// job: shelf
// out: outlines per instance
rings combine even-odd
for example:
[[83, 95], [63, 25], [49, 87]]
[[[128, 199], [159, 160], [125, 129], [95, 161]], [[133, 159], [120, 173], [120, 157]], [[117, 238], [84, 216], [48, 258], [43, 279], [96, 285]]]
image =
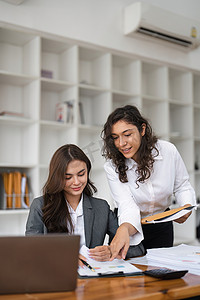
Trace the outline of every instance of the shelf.
[[82, 84], [104, 88], [110, 88], [110, 55], [104, 52], [98, 50], [85, 48], [83, 47], [79, 47], [79, 84]]
[[169, 99], [172, 99], [177, 100], [181, 103], [190, 102], [191, 104], [192, 100], [192, 75], [190, 72], [169, 68], [168, 74], [169, 88], [169, 96], [168, 94]]
[[[181, 105], [173, 103], [174, 104], [170, 103], [169, 106], [169, 113], [170, 123], [169, 121], [170, 129], [169, 127], [170, 132], [179, 132], [182, 137], [187, 136], [185, 137], [191, 136], [192, 138], [193, 134], [193, 113], [192, 106], [190, 105]], [[186, 121], [187, 119], [187, 123]]]
[[73, 82], [77, 82], [77, 48], [71, 44], [59, 41], [43, 38], [42, 41], [41, 67], [41, 71], [46, 71], [51, 73], [52, 75], [51, 74], [52, 79], [60, 81]]
[[111, 94], [108, 92], [104, 92], [97, 90], [93, 90], [80, 88], [79, 91], [79, 100], [82, 104], [82, 108], [85, 122], [85, 124], [95, 126], [103, 126], [103, 125], [106, 120], [106, 118], [109, 113], [111, 109]]
[[[200, 72], [184, 69], [178, 66], [168, 66], [166, 62], [155, 62], [132, 55], [101, 47], [81, 43], [62, 37], [40, 32], [33, 33], [28, 30], [13, 30], [13, 26], [6, 25], [0, 29], [0, 111], [9, 111], [22, 114], [23, 118], [16, 117], [0, 116], [0, 140], [2, 141], [0, 149], [0, 171], [13, 170], [24, 170], [30, 179], [33, 198], [39, 196], [47, 178], [50, 159], [55, 151], [61, 146], [68, 143], [74, 143], [81, 147], [91, 160], [92, 166], [92, 179], [98, 189], [98, 196], [108, 200], [112, 208], [113, 204], [103, 166], [105, 161], [101, 154], [102, 144], [101, 133], [105, 122], [108, 116], [115, 108], [129, 104], [136, 105], [150, 122], [156, 135], [174, 143], [182, 156], [198, 196], [200, 196], [200, 171], [195, 169], [195, 161], [199, 163], [200, 149]], [[28, 211], [17, 210], [13, 212], [0, 212], [0, 234], [24, 234], [26, 220]], [[73, 100], [73, 119], [71, 123], [61, 123], [56, 121], [56, 104]], [[186, 240], [190, 240], [195, 233], [195, 222], [193, 218], [183, 230]], [[178, 230], [175, 235], [183, 240], [183, 233]]]
[[142, 94], [147, 95], [158, 98], [167, 98], [167, 83], [166, 85], [167, 79], [167, 69], [168, 68], [158, 65], [151, 64], [146, 62], [142, 64]]
[[0, 63], [0, 70], [4, 70], [7, 72], [17, 74], [33, 76], [38, 76], [39, 72], [39, 37], [35, 35], [11, 30], [4, 28], [0, 28], [0, 50], [1, 54]]
[[42, 89], [49, 91], [56, 92], [60, 92], [70, 87], [74, 86], [74, 83], [72, 83], [65, 81], [50, 79], [45, 78], [41, 78], [41, 85]]
[[199, 107], [200, 105], [200, 74], [196, 75], [198, 74], [193, 74], [193, 94], [194, 104], [198, 105]]
[[28, 84], [37, 79], [37, 77], [27, 76], [24, 75], [11, 73], [3, 71], [0, 71], [0, 83], [2, 84], [18, 86], [24, 86]]
[[140, 93], [141, 81], [140, 83], [141, 73], [141, 65], [139, 61], [140, 60], [136, 60], [122, 56], [117, 55], [113, 55], [112, 58], [112, 89], [117, 91], [120, 92], [125, 92], [133, 94], [138, 94]]
[[0, 210], [0, 214], [1, 216], [4, 215], [27, 215], [28, 217], [29, 209], [8, 209], [6, 210]]

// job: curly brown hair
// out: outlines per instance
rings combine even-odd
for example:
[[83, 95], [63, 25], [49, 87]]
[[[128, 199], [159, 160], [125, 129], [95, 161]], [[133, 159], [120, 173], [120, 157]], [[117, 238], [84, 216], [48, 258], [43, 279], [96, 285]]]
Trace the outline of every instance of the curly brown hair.
[[90, 172], [91, 168], [91, 163], [89, 159], [85, 154], [78, 146], [71, 144], [67, 144], [60, 147], [54, 154], [50, 162], [48, 178], [43, 188], [43, 196], [44, 200], [43, 213], [43, 221], [46, 227], [48, 232], [53, 233], [62, 233], [64, 232], [69, 233], [73, 231], [73, 226], [72, 222], [64, 194], [65, 178], [66, 169], [69, 163], [74, 160], [77, 160], [85, 162], [87, 167], [87, 173], [88, 177], [86, 186], [83, 192], [88, 196], [92, 196], [93, 192], [97, 192], [96, 188], [91, 181], [89, 177]]
[[126, 159], [120, 151], [116, 147], [112, 135], [112, 126], [119, 121], [124, 121], [129, 124], [132, 124], [136, 126], [140, 134], [141, 134], [145, 123], [146, 128], [144, 136], [141, 136], [141, 143], [137, 153], [138, 157], [137, 165], [137, 169], [136, 171], [138, 176], [136, 182], [143, 182], [150, 177], [153, 166], [155, 155], [153, 155], [152, 150], [155, 149], [156, 151], [156, 155], [158, 155], [158, 150], [155, 145], [157, 141], [157, 136], [153, 134], [152, 128], [148, 121], [143, 117], [139, 111], [136, 106], [126, 105], [126, 106], [115, 109], [108, 117], [101, 134], [104, 143], [102, 152], [103, 156], [107, 159], [111, 159], [116, 167], [116, 171], [119, 175], [119, 180], [124, 183], [128, 181], [126, 172], [128, 168], [125, 163]]

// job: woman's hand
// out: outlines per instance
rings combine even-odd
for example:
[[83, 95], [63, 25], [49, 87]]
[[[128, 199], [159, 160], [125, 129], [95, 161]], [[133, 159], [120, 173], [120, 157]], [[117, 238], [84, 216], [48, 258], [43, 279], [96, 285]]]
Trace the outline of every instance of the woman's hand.
[[180, 224], [185, 222], [191, 214], [193, 212], [190, 212], [185, 215], [173, 221], [176, 222]]
[[104, 245], [102, 246], [98, 246], [92, 249], [89, 249], [89, 254], [91, 258], [97, 261], [106, 261], [110, 260], [111, 255], [110, 246]]
[[[173, 221], [179, 223], [180, 224], [185, 222], [191, 214], [192, 212], [192, 211], [179, 218]], [[190, 204], [185, 204], [187, 205], [183, 205], [186, 207], [190, 206]]]
[[80, 259], [83, 259], [84, 261], [88, 261], [87, 260], [84, 256], [79, 253], [79, 266], [83, 268], [84, 266], [84, 264], [82, 263]]
[[134, 234], [137, 232], [136, 230], [131, 224], [127, 223], [122, 223], [124, 224], [121, 224], [117, 231], [115, 236], [112, 241], [110, 245], [110, 248], [112, 256], [111, 256], [110, 260], [112, 260], [115, 258], [120, 258], [125, 259], [127, 252], [129, 248], [129, 236]]

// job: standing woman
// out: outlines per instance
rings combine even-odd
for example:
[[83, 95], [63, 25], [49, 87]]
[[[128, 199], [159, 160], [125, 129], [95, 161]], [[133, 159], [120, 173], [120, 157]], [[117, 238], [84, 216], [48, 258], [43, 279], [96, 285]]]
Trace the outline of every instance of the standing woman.
[[[94, 186], [89, 177], [91, 168], [91, 163], [89, 159], [85, 154], [78, 146], [71, 144], [67, 144], [57, 149], [50, 162], [48, 178], [44, 186], [42, 196], [34, 199], [31, 205], [26, 227], [26, 235], [32, 235], [52, 233], [78, 234], [81, 238], [80, 242], [80, 246], [85, 245], [90, 249], [90, 257], [96, 260], [101, 261], [109, 260], [111, 255], [109, 246], [103, 245], [106, 234], [108, 234], [110, 242], [114, 236], [118, 227], [117, 217], [110, 209], [107, 201], [93, 197], [93, 192], [97, 191], [96, 187]], [[129, 248], [128, 257], [135, 256], [139, 256], [145, 253], [143, 245], [142, 244], [135, 246]]]
[[[129, 244], [129, 235], [132, 244], [138, 244], [141, 240], [146, 249], [153, 248], [173, 246], [173, 224], [170, 222], [155, 224], [141, 225], [141, 218], [168, 210], [172, 202], [172, 196], [174, 195], [179, 206], [190, 204], [194, 205], [196, 201], [194, 191], [189, 181], [189, 177], [182, 159], [175, 146], [169, 142], [158, 139], [153, 133], [150, 125], [135, 106], [127, 105], [126, 106], [118, 108], [110, 114], [102, 132], [102, 137], [104, 142], [103, 153], [107, 160], [104, 166], [108, 180], [112, 196], [118, 209], [119, 224], [121, 224], [111, 244], [112, 259], [119, 254], [124, 258]], [[175, 221], [181, 223], [185, 222], [191, 212]]]

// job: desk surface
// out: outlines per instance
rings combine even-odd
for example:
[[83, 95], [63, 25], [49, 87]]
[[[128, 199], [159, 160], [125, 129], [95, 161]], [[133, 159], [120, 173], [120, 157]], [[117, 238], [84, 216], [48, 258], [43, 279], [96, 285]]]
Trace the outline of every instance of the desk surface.
[[[146, 276], [125, 277], [111, 278], [80, 279], [78, 279], [76, 290], [72, 292], [50, 293], [41, 293], [13, 295], [0, 295], [0, 300], [72, 300], [100, 300], [104, 299], [121, 300], [129, 300], [133, 299], [148, 300], [156, 300], [183, 299], [200, 295], [200, 276], [189, 274], [188, 273], [180, 279], [166, 280], [160, 280], [152, 277]], [[140, 269], [145, 270], [146, 266], [138, 266]]]

